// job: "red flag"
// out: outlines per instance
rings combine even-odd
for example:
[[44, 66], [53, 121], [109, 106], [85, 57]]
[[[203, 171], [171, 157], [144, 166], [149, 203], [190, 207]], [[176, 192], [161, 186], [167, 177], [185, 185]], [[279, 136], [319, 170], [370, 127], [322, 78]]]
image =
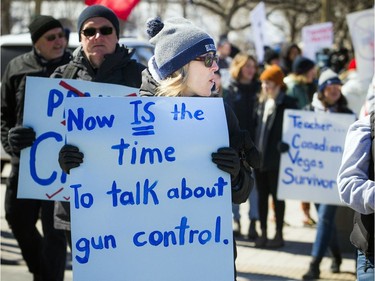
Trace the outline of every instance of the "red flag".
[[94, 5], [102, 5], [112, 9], [119, 19], [126, 20], [135, 6], [141, 1], [139, 0], [85, 0], [85, 4], [89, 6]]

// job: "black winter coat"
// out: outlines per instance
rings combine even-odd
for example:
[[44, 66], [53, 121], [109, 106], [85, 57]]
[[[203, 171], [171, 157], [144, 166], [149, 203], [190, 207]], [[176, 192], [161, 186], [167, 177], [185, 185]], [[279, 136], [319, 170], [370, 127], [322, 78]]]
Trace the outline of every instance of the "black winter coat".
[[265, 126], [266, 126], [264, 134], [263, 142], [264, 143], [260, 144], [260, 133], [262, 126], [262, 122], [265, 106], [265, 102], [257, 103], [255, 111], [255, 122], [256, 130], [255, 143], [258, 148], [260, 148], [261, 160], [259, 171], [279, 171], [280, 158], [281, 154], [277, 147], [282, 138], [283, 117], [285, 109], [297, 109], [297, 101], [293, 98], [286, 95], [285, 92], [280, 92], [276, 100], [276, 108], [268, 117]]
[[[106, 56], [104, 61], [99, 69], [94, 69], [89, 62], [82, 50], [82, 47], [78, 47], [73, 54], [73, 59], [70, 63], [59, 68], [55, 71], [51, 77], [56, 78], [65, 78], [82, 80], [96, 82], [108, 83], [140, 88], [142, 79], [141, 74], [146, 67], [132, 59], [128, 49], [118, 45], [114, 53]], [[56, 202], [55, 207], [55, 217], [54, 224], [55, 228], [60, 229], [70, 230], [70, 204], [66, 202]]]
[[17, 125], [22, 125], [23, 120], [24, 98], [25, 94], [26, 76], [43, 77], [49, 77], [57, 67], [69, 62], [71, 58], [71, 54], [69, 52], [65, 52], [62, 58], [52, 61], [46, 62], [33, 50], [29, 52], [14, 58], [8, 64], [3, 74], [1, 88], [1, 140], [5, 151], [12, 156], [12, 163], [19, 163], [19, 153], [13, 153], [9, 145], [8, 138], [8, 133], [11, 128]]
[[232, 108], [236, 115], [238, 119], [240, 128], [246, 130], [250, 132], [252, 138], [254, 138], [255, 131], [253, 113], [257, 98], [258, 93], [259, 93], [261, 88], [261, 84], [259, 80], [254, 79], [250, 84], [242, 84], [232, 79], [226, 91], [226, 95], [224, 97], [225, 102]]

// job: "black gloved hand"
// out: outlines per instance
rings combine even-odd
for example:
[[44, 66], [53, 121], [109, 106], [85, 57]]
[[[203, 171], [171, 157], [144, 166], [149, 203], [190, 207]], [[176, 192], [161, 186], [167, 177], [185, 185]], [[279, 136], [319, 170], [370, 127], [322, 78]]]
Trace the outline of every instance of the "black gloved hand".
[[34, 130], [33, 129], [28, 127], [17, 126], [12, 128], [11, 128], [8, 133], [8, 141], [10, 146], [13, 151], [14, 152], [18, 152], [23, 149], [32, 145], [36, 138], [36, 134]]
[[230, 173], [232, 180], [236, 179], [239, 174], [240, 170], [240, 159], [238, 154], [236, 150], [230, 147], [222, 147], [224, 148], [219, 148], [217, 152], [212, 153], [212, 161], [216, 164], [218, 168], [226, 172]]
[[280, 153], [284, 153], [288, 151], [289, 151], [289, 144], [281, 141], [277, 144], [277, 148]]
[[69, 174], [70, 170], [71, 169], [80, 166], [81, 163], [83, 163], [84, 153], [80, 152], [78, 147], [72, 145], [66, 144], [61, 149], [59, 153], [59, 156], [58, 161], [61, 168], [65, 173]]
[[240, 152], [243, 151], [245, 155], [241, 155], [240, 154], [241, 158], [246, 158], [247, 163], [253, 168], [255, 169], [259, 168], [260, 164], [260, 154], [253, 141], [251, 137], [249, 132], [246, 130], [241, 130], [238, 134], [230, 138], [230, 146], [238, 149]]

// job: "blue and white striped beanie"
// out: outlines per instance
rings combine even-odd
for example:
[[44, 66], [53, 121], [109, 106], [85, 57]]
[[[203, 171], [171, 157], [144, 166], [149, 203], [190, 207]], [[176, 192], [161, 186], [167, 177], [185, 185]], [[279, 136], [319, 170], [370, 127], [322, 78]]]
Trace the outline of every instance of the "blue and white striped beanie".
[[322, 72], [319, 77], [318, 84], [318, 88], [319, 92], [323, 92], [326, 86], [335, 84], [338, 85], [342, 85], [342, 82], [338, 76], [338, 74], [329, 68], [328, 68]]
[[174, 18], [170, 18], [163, 23], [158, 17], [147, 21], [147, 33], [151, 38], [149, 42], [155, 46], [153, 61], [153, 65], [162, 80], [169, 76], [176, 71], [194, 59], [208, 52], [216, 52], [216, 49], [214, 41], [211, 36], [204, 31], [193, 24], [185, 18], [178, 17]]

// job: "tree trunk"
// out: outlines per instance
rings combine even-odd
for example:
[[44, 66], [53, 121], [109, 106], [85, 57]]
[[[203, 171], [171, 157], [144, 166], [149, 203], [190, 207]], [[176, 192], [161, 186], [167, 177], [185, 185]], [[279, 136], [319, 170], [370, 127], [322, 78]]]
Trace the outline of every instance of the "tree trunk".
[[1, 35], [8, 34], [10, 33], [11, 29], [11, 24], [10, 7], [11, 5], [10, 0], [2, 0], [1, 3]]
[[35, 11], [34, 16], [39, 15], [41, 14], [41, 10], [42, 2], [44, 0], [35, 0]]

